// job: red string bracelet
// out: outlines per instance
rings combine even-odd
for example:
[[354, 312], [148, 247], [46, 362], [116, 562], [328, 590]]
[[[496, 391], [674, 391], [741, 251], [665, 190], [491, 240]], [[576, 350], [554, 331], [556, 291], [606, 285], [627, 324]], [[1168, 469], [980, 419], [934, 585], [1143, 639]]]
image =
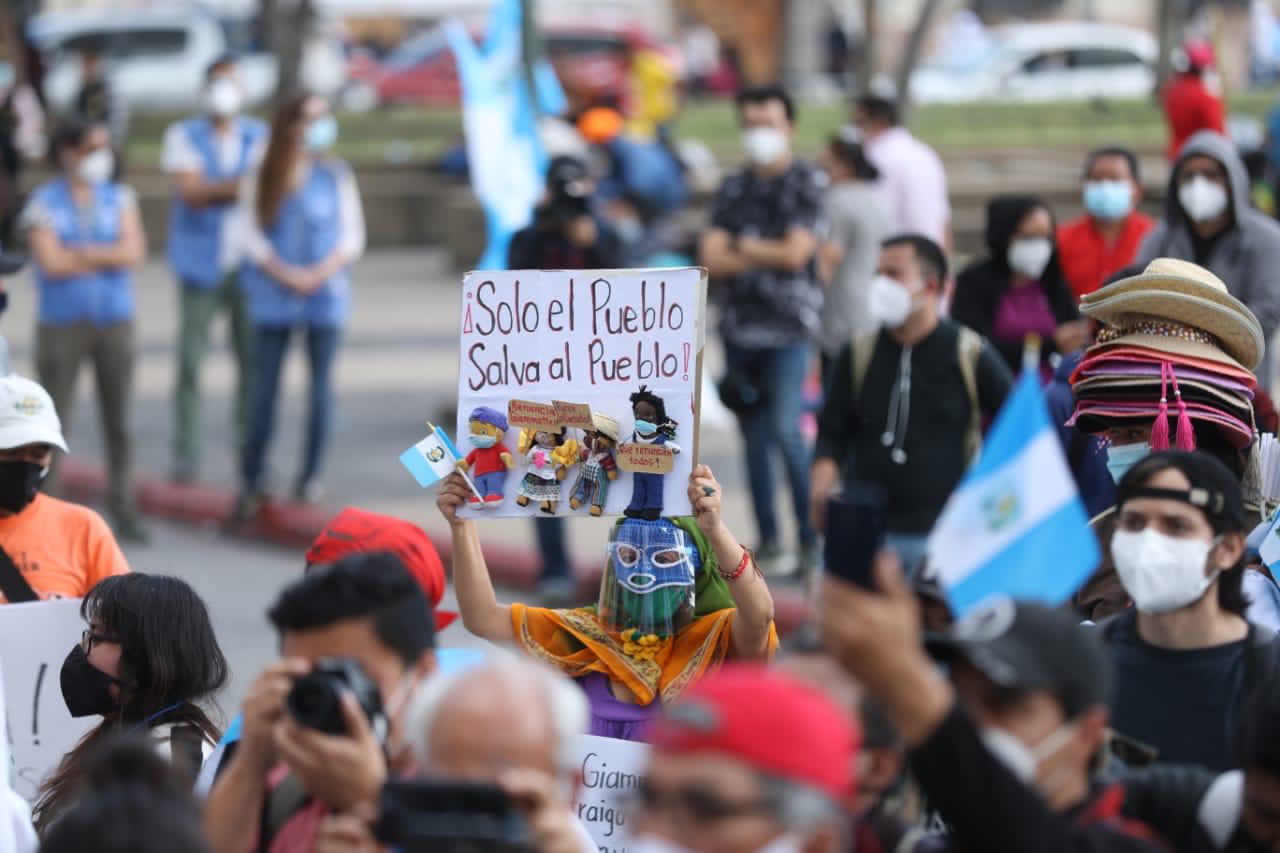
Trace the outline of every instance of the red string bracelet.
[[720, 573], [723, 579], [730, 582], [737, 580], [745, 571], [748, 565], [753, 562], [753, 557], [750, 550], [740, 545], [743, 551], [743, 556], [733, 572], [729, 573], [721, 571]]

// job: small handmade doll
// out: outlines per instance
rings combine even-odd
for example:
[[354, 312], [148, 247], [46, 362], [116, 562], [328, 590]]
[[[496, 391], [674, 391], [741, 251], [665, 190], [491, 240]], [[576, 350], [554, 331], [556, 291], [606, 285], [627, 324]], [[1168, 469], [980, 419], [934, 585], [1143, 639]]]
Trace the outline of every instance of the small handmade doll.
[[497, 507], [503, 502], [505, 484], [508, 471], [514, 467], [514, 458], [503, 442], [508, 426], [508, 421], [504, 414], [492, 408], [483, 406], [473, 409], [469, 416], [469, 440], [474, 449], [463, 459], [457, 462], [457, 467], [463, 471], [470, 471], [477, 490], [482, 497], [471, 495], [470, 504], [486, 507]]
[[593, 429], [587, 435], [580, 453], [582, 465], [570, 497], [570, 507], [575, 510], [589, 504], [591, 516], [599, 516], [603, 514], [610, 482], [616, 480], [619, 475], [616, 459], [616, 451], [620, 430], [617, 419], [601, 413], [592, 413]]
[[[516, 502], [520, 506], [526, 506], [532, 501], [537, 501], [542, 512], [549, 514], [555, 514], [560, 498], [561, 482], [567, 474], [568, 466], [577, 460], [566, 458], [564, 446], [569, 440], [564, 429], [557, 432], [537, 430], [523, 430], [517, 447], [524, 457], [528, 470], [518, 486]], [[576, 442], [572, 442], [571, 451], [576, 455]]]
[[[681, 453], [681, 448], [673, 442], [678, 424], [667, 416], [663, 399], [649, 391], [642, 384], [637, 393], [630, 395], [633, 410], [634, 424], [633, 443], [667, 447], [673, 454]], [[662, 516], [665, 474], [638, 472], [633, 475], [633, 491], [631, 500], [624, 513], [627, 517], [656, 520]]]

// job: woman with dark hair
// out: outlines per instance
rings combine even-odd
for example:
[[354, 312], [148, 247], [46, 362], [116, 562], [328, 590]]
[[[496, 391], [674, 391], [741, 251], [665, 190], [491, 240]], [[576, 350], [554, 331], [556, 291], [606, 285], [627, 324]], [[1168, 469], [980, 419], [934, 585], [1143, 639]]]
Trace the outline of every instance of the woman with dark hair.
[[108, 510], [118, 537], [135, 542], [145, 538], [134, 509], [130, 488], [131, 440], [129, 425], [135, 357], [133, 271], [146, 257], [146, 243], [134, 190], [113, 180], [114, 157], [107, 127], [82, 120], [68, 120], [57, 128], [51, 142], [51, 157], [60, 174], [35, 190], [19, 221], [29, 240], [39, 299], [35, 357], [39, 381], [48, 390], [64, 422], [69, 422], [76, 380], [84, 361], [93, 362], [109, 468]]
[[242, 494], [235, 513], [242, 520], [255, 513], [263, 500], [263, 474], [272, 433], [282, 365], [293, 332], [305, 331], [311, 386], [303, 459], [294, 487], [294, 498], [311, 502], [319, 496], [318, 478], [332, 421], [331, 372], [342, 329], [350, 312], [350, 267], [365, 249], [365, 228], [359, 193], [350, 165], [331, 153], [339, 128], [324, 98], [304, 94], [284, 104], [276, 111], [261, 168], [244, 193], [247, 259], [241, 276], [254, 335], [253, 403], [248, 437], [242, 460]]
[[84, 778], [86, 762], [101, 742], [122, 731], [145, 731], [190, 785], [221, 734], [199, 703], [210, 700], [225, 684], [229, 669], [213, 630], [206, 605], [186, 582], [172, 577], [135, 573], [103, 579], [83, 600], [80, 613], [88, 626], [63, 663], [60, 679], [65, 704], [73, 717], [101, 716], [103, 721], [63, 758], [55, 772], [42, 785], [33, 816], [41, 835], [71, 805]]
[[1039, 197], [1028, 195], [1000, 195], [988, 202], [985, 238], [988, 256], [969, 265], [959, 274], [951, 312], [953, 319], [991, 340], [1013, 371], [1021, 370], [1025, 338], [1032, 333], [1040, 336], [1042, 364], [1047, 365], [1050, 354], [1075, 352], [1087, 343], [1087, 326], [1079, 319], [1075, 298], [1062, 275], [1055, 239], [1055, 224], [1049, 208]]
[[1157, 748], [1159, 761], [1200, 765], [1224, 771], [1235, 766], [1231, 741], [1244, 700], [1251, 687], [1269, 676], [1277, 654], [1274, 635], [1249, 624], [1243, 616], [1249, 603], [1242, 591], [1248, 522], [1239, 480], [1221, 461], [1205, 453], [1173, 450], [1153, 453], [1135, 464], [1118, 483], [1116, 530], [1109, 545], [1118, 577], [1135, 606], [1100, 623], [1116, 669], [1111, 722], [1115, 731]]
[[878, 324], [868, 305], [871, 282], [876, 272], [882, 242], [890, 236], [891, 216], [878, 184], [880, 173], [867, 159], [862, 146], [854, 134], [846, 129], [830, 139], [822, 162], [832, 184], [825, 198], [825, 216], [829, 229], [819, 254], [819, 267], [822, 280], [827, 284], [820, 336], [821, 354], [825, 367], [855, 338], [876, 333]]

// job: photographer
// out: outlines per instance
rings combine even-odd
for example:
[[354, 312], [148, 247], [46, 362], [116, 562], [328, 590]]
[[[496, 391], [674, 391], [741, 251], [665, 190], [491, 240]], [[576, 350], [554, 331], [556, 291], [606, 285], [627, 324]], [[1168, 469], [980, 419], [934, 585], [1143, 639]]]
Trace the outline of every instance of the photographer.
[[388, 553], [350, 555], [330, 566], [316, 569], [286, 588], [268, 614], [280, 637], [282, 660], [268, 667], [250, 687], [243, 709], [243, 732], [239, 748], [211, 791], [206, 808], [206, 826], [215, 852], [311, 850], [325, 816], [371, 809], [388, 774], [386, 751], [395, 752], [407, 703], [417, 685], [435, 670], [433, 615], [424, 594], [399, 559]]

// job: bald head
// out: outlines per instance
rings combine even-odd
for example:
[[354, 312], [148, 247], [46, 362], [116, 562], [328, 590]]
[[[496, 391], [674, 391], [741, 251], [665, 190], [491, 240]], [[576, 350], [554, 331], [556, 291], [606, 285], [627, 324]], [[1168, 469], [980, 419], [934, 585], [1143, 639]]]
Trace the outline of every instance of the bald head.
[[452, 675], [429, 680], [414, 701], [408, 728], [422, 774], [492, 783], [505, 768], [532, 768], [556, 777], [569, 769], [564, 762], [574, 736], [585, 730], [587, 709], [581, 690], [566, 678], [534, 662], [518, 659], [501, 659]]

